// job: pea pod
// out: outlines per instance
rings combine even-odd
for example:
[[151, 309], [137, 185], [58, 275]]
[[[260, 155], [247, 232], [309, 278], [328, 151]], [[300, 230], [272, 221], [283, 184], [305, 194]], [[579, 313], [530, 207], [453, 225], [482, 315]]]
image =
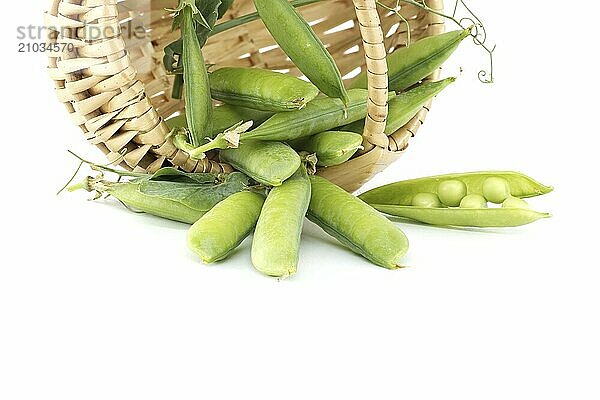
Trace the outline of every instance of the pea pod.
[[[518, 199], [536, 196], [550, 192], [553, 188], [540, 184], [528, 176], [515, 172], [484, 171], [459, 174], [449, 174], [398, 182], [373, 189], [359, 196], [363, 200], [370, 204], [381, 212], [430, 224], [481, 227], [511, 227], [530, 223], [549, 216], [549, 214], [536, 212], [525, 208], [487, 208], [487, 201], [502, 202], [508, 198]], [[439, 202], [431, 204], [431, 207], [421, 206], [417, 198], [439, 196]], [[512, 205], [523, 204], [516, 201], [508, 202]], [[460, 208], [452, 208], [442, 207], [442, 204], [453, 207], [460, 206]]]
[[343, 104], [348, 104], [348, 95], [342, 81], [341, 74], [332, 57], [307, 23], [287, 0], [254, 0], [257, 11], [265, 25], [275, 40], [301, 72], [325, 94], [330, 97], [342, 99]]
[[312, 194], [307, 217], [318, 225], [328, 233], [350, 249], [366, 258], [375, 264], [390, 269], [400, 268], [400, 263], [408, 249], [408, 240], [402, 231], [372, 207], [323, 178], [316, 176], [311, 176]]
[[212, 97], [227, 104], [264, 111], [281, 112], [303, 108], [307, 102], [313, 99], [318, 95], [319, 91], [313, 84], [304, 81], [293, 76], [259, 68], [244, 68], [224, 67], [209, 74], [211, 93]]
[[463, 182], [467, 188], [467, 194], [476, 193], [480, 194], [483, 193], [483, 186], [488, 178], [502, 178], [509, 182], [510, 190], [510, 194], [515, 197], [524, 198], [532, 197], [546, 194], [552, 191], [552, 188], [544, 185], [521, 173], [509, 171], [483, 171], [458, 174], [449, 174], [402, 181], [386, 185], [368, 191], [358, 196], [364, 201], [370, 204], [407, 206], [411, 204], [412, 198], [419, 193], [436, 193], [438, 187], [441, 182], [452, 180], [457, 180]]
[[196, 146], [203, 142], [207, 132], [211, 131], [212, 119], [212, 103], [207, 71], [195, 28], [195, 20], [202, 17], [193, 0], [180, 0], [176, 22], [180, 25], [183, 42], [183, 51], [181, 56], [183, 61], [183, 74], [185, 89], [186, 115], [189, 126], [191, 142]]
[[331, 166], [338, 165], [350, 159], [361, 146], [363, 140], [362, 135], [353, 132], [339, 131], [325, 131], [310, 137], [298, 139], [297, 141], [290, 143], [293, 148], [315, 154], [317, 158], [317, 165], [322, 166]]
[[294, 175], [284, 182], [281, 186], [273, 188], [268, 195], [259, 218], [254, 235], [252, 246], [252, 263], [257, 270], [269, 276], [280, 277], [285, 277], [296, 274], [299, 256], [300, 238], [304, 219], [311, 197], [311, 185], [304, 166], [301, 166]]
[[[255, 126], [260, 124], [274, 114], [270, 112], [261, 111], [248, 108], [234, 106], [225, 104], [214, 108], [212, 126], [210, 130], [206, 132], [204, 136], [209, 138], [213, 138], [218, 134], [238, 123], [242, 121], [253, 121]], [[185, 113], [165, 121], [170, 130], [177, 128], [188, 128], [187, 119]]]
[[243, 172], [258, 182], [270, 186], [279, 186], [288, 178], [294, 174], [301, 164], [301, 160], [299, 156], [292, 148], [285, 144], [280, 142], [271, 142], [245, 141], [237, 148], [227, 149], [220, 151], [220, 156], [222, 160], [230, 164], [236, 169]]
[[[446, 87], [455, 81], [455, 78], [449, 78], [436, 82], [429, 82], [423, 83], [408, 91], [398, 94], [388, 102], [388, 114], [384, 134], [391, 135], [410, 121], [422, 108], [426, 104], [437, 95]], [[364, 120], [359, 120], [342, 128], [351, 132], [362, 133], [364, 129]]]
[[254, 192], [244, 191], [232, 195], [218, 204], [192, 225], [188, 232], [187, 241], [189, 248], [197, 254], [203, 262], [207, 264], [222, 260], [238, 247], [241, 243], [253, 230], [259, 217], [264, 200], [263, 196]]
[[[434, 72], [447, 60], [465, 38], [471, 35], [471, 29], [465, 29], [448, 32], [438, 35], [428, 37], [420, 40], [412, 44], [408, 47], [398, 49], [387, 56], [389, 90], [398, 91], [402, 91], [417, 83]], [[352, 88], [367, 88], [367, 76], [365, 71], [357, 76], [350, 86]]]
[[[325, 98], [318, 98], [308, 103], [303, 109], [275, 114], [262, 124], [253, 130], [242, 135], [242, 139], [283, 141], [288, 141], [317, 134], [358, 120], [367, 116], [367, 90], [357, 89], [348, 91], [349, 102], [345, 107], [339, 99]], [[391, 92], [390, 99], [395, 95]]]
[[444, 226], [492, 227], [515, 227], [531, 223], [543, 218], [548, 218], [551, 214], [538, 212], [529, 209], [517, 208], [480, 208], [476, 209], [468, 208], [432, 208], [408, 206], [384, 204], [370, 204], [376, 209], [382, 212], [390, 215], [414, 220], [433, 225]]
[[215, 174], [188, 174], [180, 172], [174, 174], [170, 168], [168, 172], [161, 170], [153, 176], [135, 179], [128, 182], [109, 182], [100, 178], [88, 178], [81, 184], [73, 186], [68, 190], [83, 189], [96, 192], [99, 196], [103, 194], [111, 195], [127, 206], [139, 211], [172, 220], [192, 224], [217, 204], [231, 195], [246, 189], [250, 185], [249, 178], [240, 172], [219, 175]]

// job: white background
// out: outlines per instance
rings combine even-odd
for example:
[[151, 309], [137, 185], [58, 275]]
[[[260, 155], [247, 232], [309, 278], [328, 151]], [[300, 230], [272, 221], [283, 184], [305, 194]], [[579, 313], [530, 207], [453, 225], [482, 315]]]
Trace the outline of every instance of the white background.
[[229, 262], [211, 267], [202, 266], [185, 247], [186, 226], [128, 212], [113, 201], [87, 202], [86, 194], [53, 195], [77, 166], [66, 148], [101, 161], [100, 153], [86, 144], [52, 93], [42, 54], [17, 54], [16, 25], [39, 24], [46, 1], [8, 11], [3, 27], [3, 95], [2, 250], [0, 254], [0, 399], [305, 399], [309, 398], [380, 399], [600, 399], [600, 359], [598, 317], [600, 273], [598, 259], [598, 124], [597, 30], [594, 26], [600, 9], [595, 2], [497, 2], [472, 0], [470, 5], [482, 15], [492, 42], [497, 42], [495, 85], [481, 85], [475, 75], [487, 62], [481, 50], [465, 42], [444, 71], [453, 76], [463, 67], [461, 78], [437, 99], [429, 117], [403, 158], [368, 185], [372, 186], [397, 180], [442, 173], [495, 169], [520, 170], [557, 189], [551, 194], [531, 202], [536, 209], [553, 212], [554, 218], [520, 228], [479, 231], [435, 228], [412, 224], [401, 224], [412, 243], [405, 270], [389, 271], [372, 266], [336, 244], [311, 223], [305, 228], [298, 275], [282, 282], [262, 277], [251, 268], [247, 241]]

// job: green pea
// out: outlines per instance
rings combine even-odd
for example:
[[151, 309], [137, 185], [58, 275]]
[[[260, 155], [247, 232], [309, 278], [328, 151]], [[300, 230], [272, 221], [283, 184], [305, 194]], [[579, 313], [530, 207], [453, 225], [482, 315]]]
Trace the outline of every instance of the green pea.
[[447, 180], [439, 183], [437, 190], [438, 197], [442, 203], [448, 206], [454, 207], [459, 206], [460, 202], [467, 194], [467, 188], [464, 182], [457, 180]]
[[287, 0], [254, 0], [256, 9], [264, 24], [280, 47], [289, 57], [298, 69], [327, 96], [341, 99], [344, 104], [348, 104], [348, 95], [342, 81], [341, 74], [333, 58], [308, 24]]
[[441, 207], [443, 206], [439, 198], [436, 194], [432, 193], [418, 193], [413, 197], [411, 205], [419, 207], [425, 207], [429, 208], [434, 207]]
[[311, 186], [305, 169], [302, 165], [296, 173], [281, 185], [272, 189], [268, 195], [260, 215], [255, 232], [252, 245], [252, 263], [257, 270], [268, 276], [285, 277], [296, 274], [299, 256], [300, 239], [303, 223], [311, 197]]
[[[408, 88], [431, 74], [441, 66], [450, 56], [464, 39], [472, 34], [470, 29], [453, 31], [425, 38], [418, 41], [407, 47], [401, 48], [396, 50], [387, 56], [388, 72], [389, 90], [402, 91]], [[367, 88], [367, 76], [365, 71], [357, 76], [350, 86], [352, 89], [357, 88]]]
[[[551, 216], [548, 214], [520, 208], [484, 208], [481, 196], [484, 184], [490, 177], [501, 178], [509, 183], [514, 197], [524, 198], [542, 195], [551, 192], [552, 188], [544, 185], [521, 173], [508, 171], [482, 171], [427, 177], [397, 182], [367, 191], [359, 196], [363, 200], [381, 212], [398, 217], [410, 219], [428, 224], [444, 226], [505, 227], [524, 225]], [[466, 185], [469, 194], [461, 200], [461, 208], [436, 208], [416, 207], [412, 205], [412, 200], [416, 194], [426, 192], [435, 192], [442, 182], [459, 181]], [[477, 205], [481, 205], [476, 208], [465, 208], [466, 205]]]
[[510, 186], [507, 180], [501, 177], [489, 177], [483, 182], [482, 191], [484, 197], [489, 201], [493, 203], [500, 204], [505, 200], [511, 195], [510, 190]]
[[369, 205], [323, 178], [316, 176], [310, 176], [312, 191], [307, 217], [340, 242], [354, 252], [361, 255], [377, 265], [390, 269], [398, 268], [402, 259], [408, 250], [408, 241], [403, 232]]
[[[423, 107], [427, 103], [449, 85], [455, 81], [455, 78], [449, 78], [436, 82], [431, 82], [423, 83], [410, 90], [398, 94], [388, 102], [388, 113], [384, 134], [390, 135], [397, 131], [411, 120]], [[365, 122], [363, 118], [342, 128], [342, 129], [362, 134]]]
[[405, 218], [428, 224], [440, 226], [487, 227], [512, 227], [519, 226], [531, 223], [541, 219], [550, 217], [549, 213], [542, 213], [527, 209], [517, 208], [428, 208], [409, 206], [382, 204], [372, 204], [373, 207], [383, 213], [397, 217]]
[[239, 147], [220, 151], [220, 156], [222, 160], [228, 163], [238, 170], [246, 174], [258, 182], [270, 186], [278, 186], [295, 173], [301, 164], [300, 156], [289, 146], [280, 142], [243, 141]]
[[243, 191], [229, 197], [218, 204], [192, 225], [188, 232], [187, 241], [189, 248], [197, 254], [204, 263], [211, 263], [222, 260], [238, 247], [241, 243], [253, 230], [259, 217], [264, 201], [264, 196], [253, 192]]
[[361, 149], [363, 140], [362, 135], [356, 133], [343, 131], [326, 131], [310, 137], [298, 139], [290, 144], [295, 149], [315, 154], [317, 158], [317, 165], [322, 166], [332, 166], [341, 164], [349, 160], [355, 154], [357, 150]]
[[488, 208], [487, 201], [482, 195], [478, 194], [469, 194], [462, 199], [460, 203], [460, 208], [469, 208], [473, 209], [482, 208]]
[[462, 173], [441, 175], [401, 181], [389, 184], [368, 191], [358, 196], [363, 200], [370, 204], [381, 204], [410, 206], [414, 194], [425, 192], [436, 192], [440, 182], [448, 180], [459, 180], [467, 185], [468, 193], [472, 193], [483, 194], [483, 184], [487, 178], [494, 177], [502, 178], [509, 182], [512, 195], [516, 197], [523, 198], [538, 196], [548, 193], [552, 191], [552, 187], [546, 186], [521, 173], [509, 171], [481, 171]]
[[[257, 128], [242, 135], [243, 139], [262, 140], [287, 141], [310, 136], [339, 127], [366, 117], [367, 113], [367, 106], [368, 90], [357, 89], [348, 91], [349, 103], [345, 106], [339, 99], [327, 98], [317, 98], [309, 102], [303, 109], [280, 113], [274, 115]], [[396, 95], [391, 91], [388, 98], [392, 98]]]
[[280, 112], [303, 108], [307, 102], [313, 99], [318, 95], [319, 91], [314, 85], [293, 76], [259, 68], [241, 68], [228, 67], [218, 69], [209, 75], [211, 94], [213, 98], [228, 104], [265, 111]]
[[136, 179], [130, 181], [110, 182], [102, 179], [88, 178], [81, 184], [73, 186], [68, 190], [82, 189], [95, 192], [99, 195], [104, 194], [110, 195], [132, 209], [164, 218], [191, 224], [195, 222], [217, 204], [231, 195], [246, 189], [250, 183], [248, 177], [239, 172], [219, 175], [210, 173], [201, 174], [195, 173], [186, 173], [169, 168], [163, 168], [153, 175]]
[[[213, 115], [212, 126], [211, 130], [206, 132], [205, 137], [209, 138], [213, 138], [218, 134], [223, 132], [229, 128], [242, 121], [252, 121], [256, 127], [273, 115], [273, 113], [229, 105], [225, 104], [214, 108]], [[188, 128], [187, 119], [185, 113], [169, 119], [165, 121], [170, 130], [178, 128]]]
[[189, 126], [192, 145], [197, 146], [204, 141], [207, 132], [211, 131], [212, 117], [212, 103], [207, 72], [199, 41], [196, 35], [195, 23], [202, 16], [192, 0], [180, 0], [177, 18], [182, 17], [179, 21], [183, 42], [183, 52], [181, 56], [183, 61], [183, 74], [185, 90], [186, 115]]
[[505, 208], [514, 208], [525, 209], [529, 209], [529, 204], [524, 200], [516, 197], [508, 196], [502, 203], [502, 207]]

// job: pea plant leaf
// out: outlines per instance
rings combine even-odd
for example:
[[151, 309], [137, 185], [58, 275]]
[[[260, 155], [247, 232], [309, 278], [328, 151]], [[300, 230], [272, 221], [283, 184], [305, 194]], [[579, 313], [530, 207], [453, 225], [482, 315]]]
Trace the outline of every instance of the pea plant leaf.
[[[221, 0], [196, 0], [195, 5], [199, 12], [195, 18], [196, 22], [196, 32], [201, 48], [206, 43], [211, 31], [219, 17], [219, 8], [221, 5]], [[163, 64], [168, 72], [172, 73], [176, 72], [179, 65], [175, 56], [181, 57], [183, 50], [183, 42], [181, 38], [166, 46], [164, 50]], [[179, 22], [177, 15], [173, 22], [173, 28], [177, 29]]]
[[188, 173], [172, 167], [166, 167], [159, 170], [151, 176], [148, 180], [151, 181], [173, 182], [203, 184], [214, 184], [218, 182], [218, 174], [212, 173]]
[[218, 8], [218, 19], [220, 19], [228, 10], [232, 5], [234, 1], [235, 0], [222, 0], [222, 1]]
[[241, 180], [233, 179], [217, 184], [203, 184], [184, 182], [154, 181], [148, 180], [140, 183], [139, 191], [146, 195], [180, 203], [193, 209], [204, 209], [208, 210], [225, 198], [233, 194], [247, 189], [247, 185]]

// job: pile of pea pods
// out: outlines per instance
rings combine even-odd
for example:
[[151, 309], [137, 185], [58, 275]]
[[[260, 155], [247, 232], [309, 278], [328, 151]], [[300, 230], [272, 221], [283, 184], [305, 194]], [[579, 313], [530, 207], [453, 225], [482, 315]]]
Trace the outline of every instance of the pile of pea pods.
[[[191, 0], [181, 0], [175, 15], [175, 25], [182, 29], [179, 81], [183, 80], [186, 104], [185, 113], [165, 121], [172, 131], [174, 144], [194, 159], [202, 159], [209, 152], [236, 169], [231, 174], [187, 173], [168, 166], [153, 174], [122, 173], [110, 168], [94, 165], [95, 169], [116, 172], [130, 179], [109, 181], [102, 175], [87, 178], [69, 190], [81, 189], [114, 197], [129, 208], [191, 225], [187, 238], [188, 246], [205, 264], [224, 260], [253, 232], [251, 256], [253, 266], [265, 275], [281, 278], [295, 274], [298, 269], [301, 234], [305, 217], [315, 223], [344, 246], [378, 266], [390, 269], [400, 268], [409, 245], [407, 237], [388, 217], [407, 219], [440, 226], [508, 227], [527, 224], [550, 215], [531, 210], [523, 199], [548, 193], [551, 189], [520, 173], [493, 171], [445, 175], [397, 182], [368, 191], [357, 197], [314, 174], [317, 168], [325, 168], [346, 162], [361, 149], [364, 122], [367, 112], [367, 81], [364, 72], [345, 88], [335, 62], [310, 27], [286, 0], [255, 0], [258, 15], [281, 48], [310, 81], [263, 69], [226, 67], [207, 72], [200, 47], [206, 39], [205, 24], [214, 23], [216, 16], [204, 15]], [[422, 80], [442, 65], [471, 31], [467, 28], [423, 39], [388, 55], [389, 83], [389, 112], [385, 133], [389, 135], [401, 128], [427, 103], [455, 81], [453, 77], [430, 83]], [[213, 99], [223, 104], [213, 107]], [[502, 205], [489, 207], [488, 202]], [[175, 70], [175, 64], [166, 69]]]

